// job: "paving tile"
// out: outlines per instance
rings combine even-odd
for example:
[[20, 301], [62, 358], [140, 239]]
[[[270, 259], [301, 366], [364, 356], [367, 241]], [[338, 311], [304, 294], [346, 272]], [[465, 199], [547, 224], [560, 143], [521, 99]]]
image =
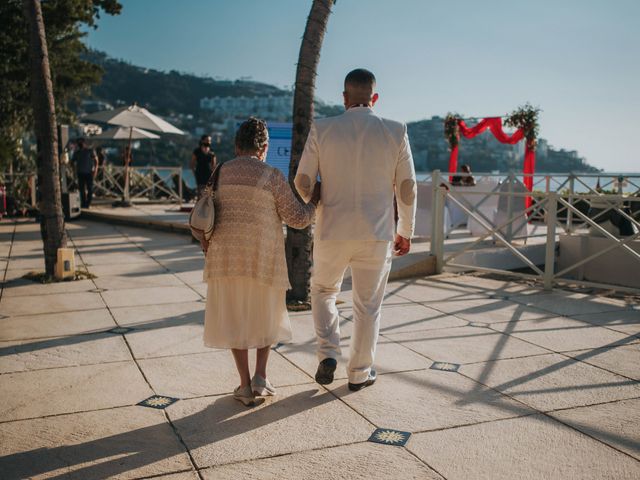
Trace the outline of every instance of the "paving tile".
[[199, 324], [191, 324], [154, 328], [137, 328], [125, 335], [133, 353], [135, 358], [140, 359], [154, 357], [182, 355], [188, 354], [209, 352], [213, 350], [204, 346], [203, 337], [203, 325]]
[[640, 460], [640, 413], [640, 399], [632, 399], [592, 406], [554, 412], [551, 416], [603, 442], [629, 454]]
[[67, 281], [44, 284], [37, 283], [30, 280], [20, 278], [5, 283], [3, 293], [3, 297], [32, 296], [38, 295], [61, 294], [80, 292], [87, 292], [95, 288], [95, 286], [92, 280]]
[[513, 324], [498, 324], [492, 325], [492, 329], [507, 333], [512, 336], [557, 352], [572, 350], [595, 348], [610, 345], [618, 345], [633, 342], [627, 335], [592, 325], [588, 323], [563, 317], [554, 317], [545, 319], [518, 322]]
[[184, 302], [190, 302], [199, 300], [200, 296], [191, 289], [184, 286], [167, 286], [165, 287], [143, 288], [134, 288], [122, 290], [109, 290], [103, 293], [103, 298], [109, 307], [117, 307], [147, 305], [155, 305]]
[[46, 296], [46, 301], [43, 301], [43, 297], [38, 297], [38, 301], [34, 301], [24, 297], [2, 297], [0, 304], [0, 308], [4, 315], [10, 316], [25, 315], [32, 315], [48, 313], [66, 312], [82, 310], [88, 310], [104, 308], [105, 304], [99, 294], [87, 292], [77, 292], [73, 293], [63, 293], [51, 294]]
[[640, 396], [640, 385], [636, 382], [557, 354], [549, 354], [540, 356], [503, 360], [471, 365], [463, 365], [460, 372], [541, 411], [545, 411], [594, 404]]
[[111, 252], [91, 253], [83, 254], [82, 258], [84, 262], [93, 266], [98, 265], [103, 265], [124, 264], [128, 265], [135, 264], [153, 264], [157, 263], [144, 252], [140, 250], [135, 251], [121, 251]]
[[561, 290], [556, 290], [550, 292], [544, 291], [534, 291], [525, 295], [518, 295], [510, 296], [510, 300], [526, 305], [530, 305], [559, 315], [571, 316], [581, 314], [619, 311], [626, 308], [610, 302], [605, 298], [579, 293]]
[[452, 301], [460, 299], [479, 298], [486, 298], [486, 291], [468, 286], [460, 286], [450, 285], [438, 281], [418, 279], [413, 279], [405, 281], [388, 283], [387, 291], [404, 298], [417, 302], [430, 302], [442, 300], [448, 300]]
[[188, 472], [175, 473], [171, 474], [158, 476], [153, 478], [154, 480], [158, 479], [159, 480], [200, 480], [200, 478], [195, 471], [190, 471]]
[[374, 385], [357, 392], [349, 392], [345, 381], [334, 382], [331, 386], [332, 391], [353, 408], [377, 426], [412, 432], [444, 428], [530, 414], [532, 410], [496, 392], [481, 388], [474, 382], [456, 373], [431, 370], [397, 373], [380, 376]]
[[552, 314], [536, 308], [507, 300], [483, 298], [458, 299], [429, 302], [426, 305], [432, 308], [458, 317], [470, 321], [490, 324], [508, 322], [513, 323], [525, 320], [531, 320], [551, 317]]
[[351, 445], [297, 453], [271, 458], [250, 461], [201, 470], [204, 480], [235, 480], [245, 478], [258, 478], [266, 480], [301, 479], [332, 480], [346, 476], [351, 480], [368, 480], [374, 478], [396, 478], [422, 480], [433, 480], [443, 478], [418, 460], [404, 449], [387, 447], [368, 443], [361, 443]]
[[326, 391], [310, 385], [281, 388], [277, 397], [267, 399], [261, 406], [254, 408], [245, 407], [229, 395], [219, 397], [188, 400], [178, 402], [167, 409], [169, 415], [192, 455], [199, 468], [273, 456], [352, 443], [366, 440], [373, 430], [373, 426]]
[[640, 463], [625, 455], [599, 442], [544, 416], [531, 416], [414, 435], [410, 440], [407, 448], [449, 480], [466, 480], [471, 478], [479, 480], [546, 479], [581, 480], [622, 479], [636, 479], [640, 474]]
[[[281, 346], [277, 351], [313, 378], [317, 369], [318, 361], [316, 351], [317, 345], [313, 323], [310, 313], [303, 316], [296, 316], [291, 319], [293, 335], [292, 343]], [[395, 343], [380, 337], [377, 347], [375, 365], [378, 372], [382, 374], [392, 372], [428, 368], [431, 362], [419, 355]], [[338, 367], [335, 373], [335, 378], [346, 378], [346, 366], [348, 362], [353, 323], [342, 319], [341, 326], [341, 345], [342, 353], [338, 359]]]
[[25, 257], [21, 257], [13, 254], [8, 263], [8, 270], [22, 269], [26, 269], [34, 271], [43, 272], [45, 271], [45, 265], [44, 256], [42, 251], [39, 256], [34, 255], [30, 255]]
[[34, 418], [42, 416], [91, 410], [119, 406], [132, 405], [151, 395], [151, 391], [133, 362], [118, 363], [62, 368], [0, 375], [0, 389], [3, 393], [3, 401], [0, 405], [0, 421]]
[[487, 361], [492, 359], [511, 358], [533, 355], [546, 354], [548, 351], [512, 337], [495, 332], [487, 328], [480, 328], [467, 326], [462, 327], [416, 332], [412, 332], [384, 335], [433, 360], [462, 364]]
[[203, 325], [205, 305], [203, 302], [182, 302], [169, 304], [134, 306], [115, 308], [111, 310], [114, 317], [120, 326], [136, 326], [136, 328], [160, 328], [191, 324], [199, 324]]
[[396, 306], [385, 306], [382, 311], [380, 332], [384, 334], [390, 333], [409, 332], [460, 326], [467, 325], [468, 322], [459, 318], [446, 314], [423, 305], [413, 303], [408, 305]]
[[[93, 333], [110, 329], [117, 326], [106, 308], [101, 308], [93, 310], [22, 316], [0, 319], [0, 340], [3, 341], [73, 335], [85, 333]], [[4, 298], [0, 305], [4, 305]]]
[[591, 323], [595, 325], [603, 326], [630, 335], [635, 335], [640, 337], [640, 311], [633, 309], [628, 309], [624, 310], [618, 310], [611, 312], [578, 315], [574, 315], [573, 318]]
[[167, 269], [156, 263], [146, 262], [148, 263], [124, 264], [115, 264], [93, 265], [89, 266], [88, 270], [99, 278], [107, 276], [125, 276], [133, 278], [156, 275], [167, 273]]
[[0, 424], [0, 469], [3, 480], [30, 478], [65, 478], [83, 480], [113, 478], [132, 479], [189, 469], [191, 465], [188, 456], [162, 412], [138, 407], [126, 407], [113, 410], [87, 412], [40, 419], [26, 420]]
[[152, 288], [164, 286], [182, 286], [183, 282], [170, 273], [163, 273], [159, 274], [152, 274], [135, 276], [129, 275], [107, 275], [99, 277], [94, 280], [96, 286], [103, 289], [114, 290], [141, 288]]
[[597, 349], [566, 352], [564, 354], [581, 361], [610, 371], [640, 381], [640, 344], [628, 345]]
[[[212, 352], [198, 354], [140, 360], [139, 363], [145, 375], [155, 390], [161, 394], [181, 398], [208, 395], [229, 394], [239, 385], [239, 378], [231, 352], [218, 350]], [[313, 382], [313, 380], [277, 354], [271, 354], [267, 369], [268, 377], [275, 387]], [[254, 365], [255, 356], [252, 351], [250, 355], [250, 365]]]
[[39, 340], [25, 340], [9, 342], [0, 342], [0, 373], [15, 372], [84, 365], [131, 360], [131, 355], [122, 337], [108, 333], [58, 337]]

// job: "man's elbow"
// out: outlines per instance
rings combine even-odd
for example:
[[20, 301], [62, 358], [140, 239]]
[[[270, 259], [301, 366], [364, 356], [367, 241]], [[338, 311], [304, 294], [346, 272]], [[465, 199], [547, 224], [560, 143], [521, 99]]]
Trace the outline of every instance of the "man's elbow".
[[308, 175], [301, 173], [296, 175], [294, 180], [294, 184], [300, 196], [307, 202], [308, 202], [311, 197], [313, 188], [312, 184], [311, 179]]

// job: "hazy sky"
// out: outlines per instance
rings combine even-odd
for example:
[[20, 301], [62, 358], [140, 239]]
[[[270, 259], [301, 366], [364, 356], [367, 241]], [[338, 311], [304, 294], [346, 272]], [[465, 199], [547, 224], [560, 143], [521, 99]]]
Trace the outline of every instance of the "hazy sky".
[[[382, 115], [404, 121], [417, 120], [454, 111], [470, 116], [502, 115], [527, 101], [542, 108], [541, 135], [557, 148], [575, 149], [592, 164], [609, 171], [640, 171], [635, 139], [640, 127], [640, 1], [636, 0], [338, 0], [328, 25], [318, 72], [317, 96], [328, 103], [341, 103], [342, 80], [350, 69], [364, 66], [376, 73], [380, 95], [377, 111]], [[245, 76], [282, 87], [294, 83], [296, 61], [311, 0], [121, 0], [123, 11], [119, 17], [104, 16], [88, 38], [90, 46], [137, 65], [234, 79]]]

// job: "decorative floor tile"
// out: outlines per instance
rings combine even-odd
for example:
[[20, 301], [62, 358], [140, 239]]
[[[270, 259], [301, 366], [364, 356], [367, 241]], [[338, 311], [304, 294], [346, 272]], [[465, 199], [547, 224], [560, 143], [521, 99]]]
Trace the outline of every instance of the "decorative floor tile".
[[387, 445], [400, 446], [404, 446], [407, 442], [412, 433], [396, 430], [391, 429], [377, 428], [372, 434], [368, 440], [370, 442], [382, 444]]
[[430, 369], [445, 371], [452, 372], [457, 372], [460, 366], [459, 364], [450, 363], [446, 362], [435, 362], [431, 365]]
[[171, 405], [180, 399], [171, 397], [158, 395], [154, 395], [137, 404], [137, 405], [151, 408], [160, 409], [164, 409]]
[[133, 330], [133, 328], [127, 327], [116, 327], [109, 330], [108, 331], [109, 333], [118, 334], [124, 334], [128, 333]]

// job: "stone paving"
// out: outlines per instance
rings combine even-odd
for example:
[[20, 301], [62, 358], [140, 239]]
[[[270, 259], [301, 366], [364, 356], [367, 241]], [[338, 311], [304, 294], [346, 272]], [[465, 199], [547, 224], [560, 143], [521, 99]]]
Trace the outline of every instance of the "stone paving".
[[[40, 232], [36, 223], [0, 223], [0, 266], [4, 280], [0, 300], [0, 479], [45, 478], [278, 479], [367, 479], [371, 478], [458, 479], [640, 479], [640, 304], [563, 290], [546, 292], [524, 283], [459, 274], [391, 282], [386, 293], [377, 359], [380, 378], [374, 386], [352, 394], [346, 387], [343, 357], [335, 383], [325, 388], [312, 381], [316, 366], [311, 314], [292, 313], [294, 342], [274, 349], [268, 373], [279, 394], [255, 409], [247, 409], [230, 397], [237, 377], [230, 352], [204, 348], [201, 341], [205, 288], [201, 280], [202, 253], [183, 235], [79, 221], [68, 226], [77, 261], [97, 276], [94, 280], [41, 285], [20, 278], [27, 272], [42, 269]], [[352, 329], [351, 290], [345, 285], [340, 306], [343, 343], [348, 346]], [[155, 409], [138, 404], [155, 395], [164, 397], [151, 402]]]

